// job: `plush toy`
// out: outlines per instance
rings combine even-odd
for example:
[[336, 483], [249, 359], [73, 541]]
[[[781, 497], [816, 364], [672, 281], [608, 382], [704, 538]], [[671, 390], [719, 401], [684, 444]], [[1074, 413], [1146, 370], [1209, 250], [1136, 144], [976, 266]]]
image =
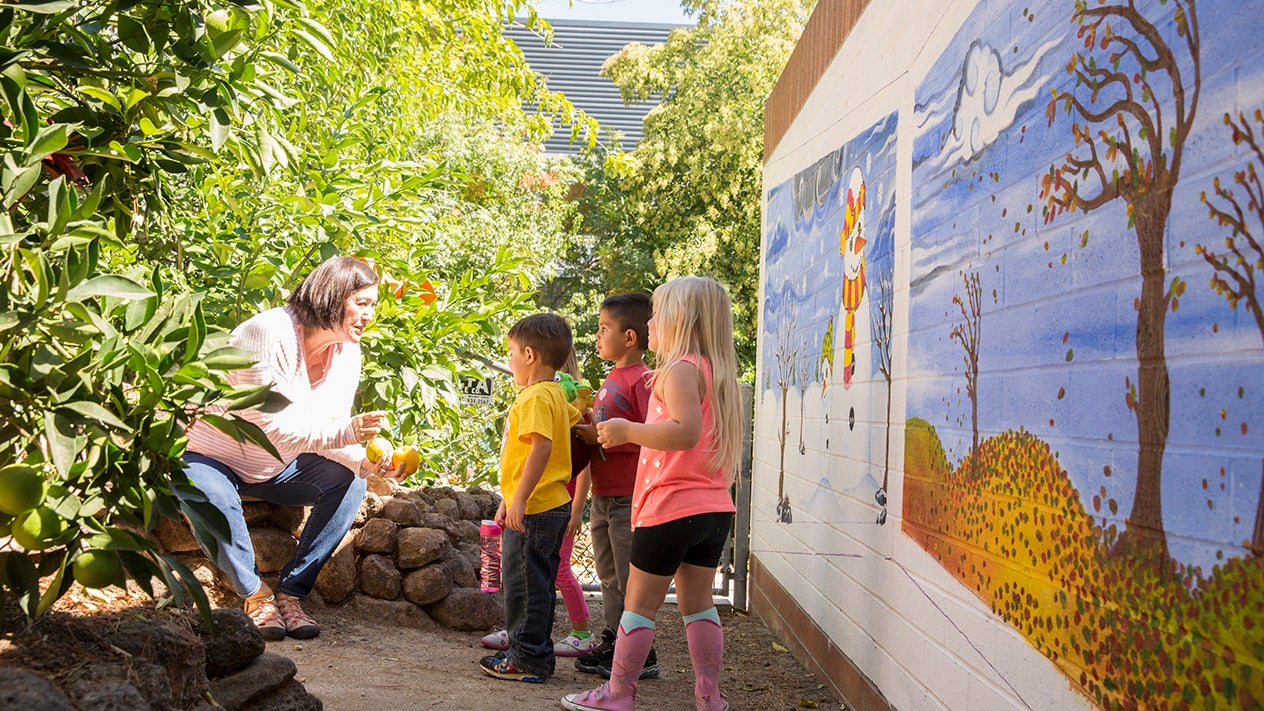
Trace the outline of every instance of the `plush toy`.
[[555, 376], [555, 380], [560, 385], [567, 400], [583, 414], [593, 405], [593, 389], [585, 383], [577, 380], [567, 373], [558, 371]]

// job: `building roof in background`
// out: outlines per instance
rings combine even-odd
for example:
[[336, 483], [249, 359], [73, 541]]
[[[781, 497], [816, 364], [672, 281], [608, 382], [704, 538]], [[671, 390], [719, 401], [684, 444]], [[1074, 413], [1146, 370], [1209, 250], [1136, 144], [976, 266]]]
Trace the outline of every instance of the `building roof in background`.
[[[519, 46], [532, 69], [545, 76], [551, 89], [562, 92], [576, 107], [596, 119], [601, 124], [603, 136], [611, 132], [622, 133], [621, 148], [631, 150], [642, 137], [642, 118], [659, 102], [655, 100], [626, 106], [613, 82], [599, 75], [604, 61], [631, 41], [649, 45], [661, 43], [678, 24], [613, 21], [552, 19], [553, 44], [547, 47], [538, 36], [516, 23], [507, 29], [505, 34]], [[544, 145], [548, 152], [575, 154], [581, 151], [581, 144], [569, 145], [569, 126], [559, 126], [553, 137]]]

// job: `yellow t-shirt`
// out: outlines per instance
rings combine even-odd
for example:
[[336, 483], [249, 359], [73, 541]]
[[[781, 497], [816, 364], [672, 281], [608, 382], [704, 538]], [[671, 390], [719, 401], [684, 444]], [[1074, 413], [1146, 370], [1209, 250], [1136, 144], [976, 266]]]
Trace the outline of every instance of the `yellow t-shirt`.
[[553, 445], [545, 470], [528, 499], [526, 514], [535, 514], [553, 509], [570, 501], [571, 497], [566, 488], [571, 476], [570, 428], [580, 420], [580, 413], [566, 401], [561, 387], [556, 382], [547, 381], [521, 388], [509, 411], [500, 459], [500, 483], [506, 506], [511, 503], [523, 473], [527, 458], [531, 450], [531, 435], [537, 433], [549, 439]]

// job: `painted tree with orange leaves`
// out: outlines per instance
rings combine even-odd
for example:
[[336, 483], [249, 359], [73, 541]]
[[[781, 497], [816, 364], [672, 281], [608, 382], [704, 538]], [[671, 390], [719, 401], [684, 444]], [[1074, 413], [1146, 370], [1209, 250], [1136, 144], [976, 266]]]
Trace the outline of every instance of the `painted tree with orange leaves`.
[[[1213, 181], [1213, 190], [1221, 205], [1211, 203], [1205, 191], [1200, 194], [1201, 201], [1208, 206], [1209, 216], [1221, 226], [1230, 228], [1231, 234], [1225, 238], [1223, 251], [1205, 244], [1197, 244], [1194, 249], [1213, 269], [1209, 287], [1226, 299], [1234, 311], [1241, 302], [1246, 311], [1253, 316], [1262, 339], [1264, 339], [1264, 317], [1259, 300], [1257, 272], [1264, 271], [1264, 244], [1260, 241], [1264, 233], [1264, 188], [1256, 168], [1256, 160], [1264, 166], [1264, 152], [1256, 133], [1246, 115], [1240, 111], [1236, 120], [1228, 113], [1224, 114], [1224, 123], [1231, 128], [1233, 143], [1248, 146], [1254, 160], [1248, 161], [1246, 168], [1234, 174], [1233, 182], [1244, 193], [1245, 205], [1233, 188], [1223, 185], [1218, 177]], [[1257, 556], [1264, 556], [1264, 473], [1262, 473], [1260, 495], [1250, 549]], [[1254, 122], [1264, 125], [1264, 112], [1257, 109], [1254, 113]], [[1253, 232], [1252, 218], [1261, 225], [1260, 235]]]
[[[1090, 212], [1121, 198], [1126, 203], [1129, 229], [1134, 233], [1140, 257], [1141, 295], [1133, 302], [1137, 313], [1135, 350], [1139, 363], [1135, 384], [1127, 378], [1125, 399], [1136, 420], [1139, 440], [1136, 490], [1126, 529], [1116, 547], [1167, 562], [1167, 540], [1163, 524], [1161, 490], [1163, 458], [1170, 425], [1170, 380], [1165, 352], [1165, 323], [1168, 310], [1175, 310], [1185, 285], [1180, 279], [1167, 280], [1164, 236], [1173, 193], [1180, 176], [1184, 146], [1194, 121], [1201, 84], [1200, 43], [1195, 0], [1160, 0], [1149, 2], [1144, 13], [1135, 0], [1104, 2], [1077, 0], [1072, 18], [1084, 49], [1074, 54], [1065, 69], [1076, 80], [1069, 90], [1054, 89], [1046, 111], [1051, 126], [1060, 109], [1073, 117], [1074, 149], [1042, 178], [1040, 192], [1046, 224], [1065, 212]], [[1180, 44], [1168, 45], [1172, 27]]]
[[[972, 443], [970, 451], [971, 455], [977, 454], [979, 447], [978, 404], [979, 358], [980, 348], [982, 291], [978, 272], [962, 273], [963, 282], [966, 293], [965, 300], [958, 293], [953, 296], [952, 301], [959, 309], [962, 320], [954, 326], [949, 337], [962, 347], [968, 398], [971, 404]], [[977, 457], [971, 456], [972, 473], [977, 474]]]

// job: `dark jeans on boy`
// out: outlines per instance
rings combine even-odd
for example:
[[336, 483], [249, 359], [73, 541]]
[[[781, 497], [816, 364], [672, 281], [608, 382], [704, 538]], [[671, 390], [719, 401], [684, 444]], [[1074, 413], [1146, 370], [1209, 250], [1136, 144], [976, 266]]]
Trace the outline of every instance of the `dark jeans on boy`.
[[554, 648], [551, 634], [554, 623], [556, 598], [555, 581], [560, 562], [560, 551], [565, 531], [570, 519], [570, 503], [551, 510], [524, 516], [524, 533], [505, 528], [502, 540], [502, 576], [505, 593], [505, 613], [510, 646], [508, 652], [509, 659], [520, 670], [543, 676], [552, 676], [555, 670]]

